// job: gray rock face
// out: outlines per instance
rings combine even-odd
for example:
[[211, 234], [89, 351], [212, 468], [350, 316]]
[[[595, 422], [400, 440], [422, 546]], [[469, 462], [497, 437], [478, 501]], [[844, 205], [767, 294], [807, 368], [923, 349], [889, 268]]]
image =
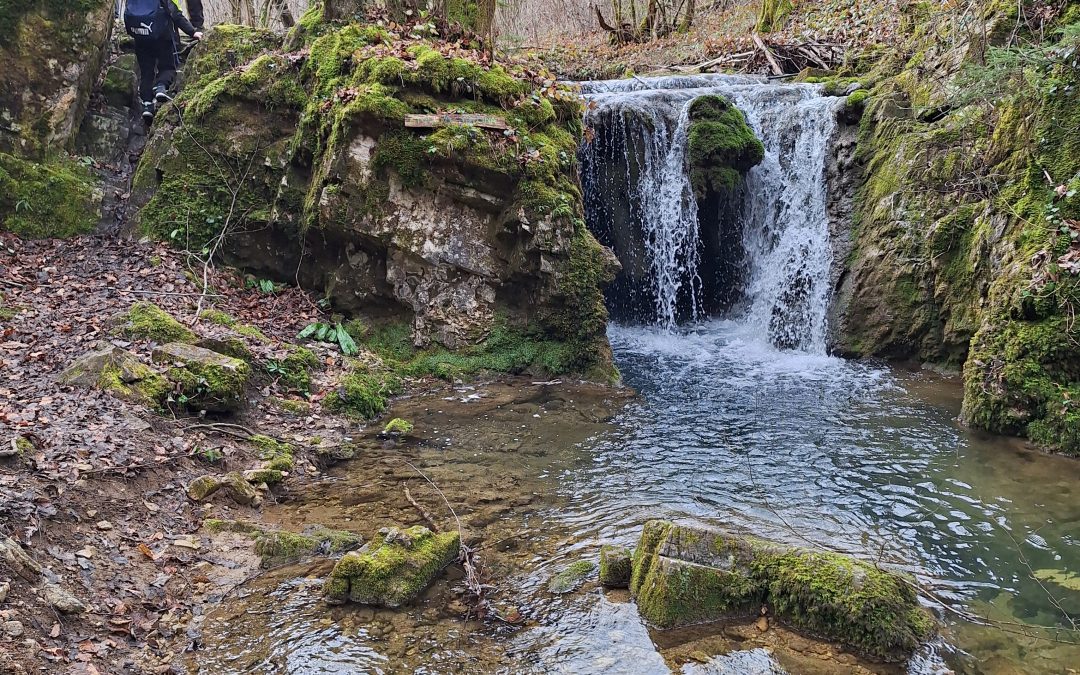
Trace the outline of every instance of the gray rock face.
[[[14, 27], [4, 26], [0, 41], [0, 142], [0, 151], [32, 158], [40, 158], [49, 150], [70, 148], [83, 117], [94, 84], [100, 72], [112, 26], [113, 0], [77, 0], [64, 4], [71, 8], [66, 11], [54, 11], [48, 8], [24, 10], [30, 4], [43, 5], [47, 3], [20, 3], [4, 13], [16, 14]], [[49, 3], [50, 7], [61, 3]]]

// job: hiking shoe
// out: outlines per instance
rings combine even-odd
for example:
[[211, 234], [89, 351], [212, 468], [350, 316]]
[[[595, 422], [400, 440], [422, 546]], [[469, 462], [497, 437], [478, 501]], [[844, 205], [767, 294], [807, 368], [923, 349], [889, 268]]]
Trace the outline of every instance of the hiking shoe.
[[142, 101], [142, 117], [145, 121], [149, 123], [153, 118], [155, 114], [154, 105], [154, 101]]
[[155, 98], [158, 104], [163, 104], [168, 102], [172, 100], [172, 97], [166, 91], [165, 87], [161, 86], [158, 86], [154, 88]]

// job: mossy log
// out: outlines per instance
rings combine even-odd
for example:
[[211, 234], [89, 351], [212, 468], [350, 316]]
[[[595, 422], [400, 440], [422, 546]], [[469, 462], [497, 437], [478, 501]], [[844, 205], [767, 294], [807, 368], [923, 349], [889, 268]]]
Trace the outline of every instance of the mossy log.
[[919, 605], [914, 580], [847, 556], [784, 546], [748, 537], [705, 528], [678, 525], [663, 521], [647, 521], [633, 559], [631, 589], [642, 617], [663, 628], [730, 618], [759, 616], [762, 606], [790, 626], [840, 643], [878, 659], [894, 662], [905, 659], [935, 631], [935, 620]]

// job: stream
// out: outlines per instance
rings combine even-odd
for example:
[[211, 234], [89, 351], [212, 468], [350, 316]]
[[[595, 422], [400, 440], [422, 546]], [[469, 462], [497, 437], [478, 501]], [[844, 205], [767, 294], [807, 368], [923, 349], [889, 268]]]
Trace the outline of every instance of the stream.
[[[1039, 454], [1020, 441], [967, 432], [956, 422], [962, 394], [958, 379], [827, 356], [827, 319], [834, 262], [825, 178], [842, 99], [826, 98], [818, 85], [771, 85], [761, 78], [714, 76], [585, 84], [593, 104], [586, 118], [597, 139], [581, 151], [588, 225], [624, 261], [624, 272], [607, 295], [615, 322], [608, 329], [618, 367], [630, 389], [513, 379], [459, 386], [399, 400], [389, 414], [413, 421], [415, 433], [395, 445], [363, 431], [360, 455], [281, 503], [263, 506], [264, 520], [295, 531], [316, 523], [373, 537], [381, 527], [423, 522], [405, 489], [446, 528], [458, 527], [482, 560], [491, 585], [489, 617], [480, 621], [461, 598], [461, 570], [453, 567], [415, 603], [398, 611], [353, 606], [327, 607], [320, 599], [320, 580], [332, 562], [311, 561], [269, 572], [240, 588], [203, 626], [203, 647], [192, 656], [192, 669], [206, 673], [794, 673], [1032, 674], [1073, 672], [1080, 659], [1071, 622], [1080, 616], [1080, 501], [1069, 493], [1080, 483], [1080, 461]], [[601, 543], [634, 544], [646, 519], [698, 520], [801, 546], [824, 546], [914, 574], [926, 589], [923, 599], [947, 624], [942, 636], [904, 665], [879, 665], [784, 629], [736, 622], [662, 632], [645, 627], [626, 591], [603, 591], [594, 581], [565, 596], [547, 592], [550, 576], [578, 559], [596, 560]], [[684, 174], [689, 103], [709, 93], [735, 101], [765, 146], [765, 156], [738, 191], [710, 204], [697, 202]], [[251, 547], [237, 534], [236, 548]]]
[[[973, 435], [957, 426], [960, 390], [955, 379], [826, 357], [779, 351], [759, 343], [738, 324], [713, 321], [674, 335], [657, 329], [612, 327], [610, 333], [625, 380], [641, 394], [626, 400], [600, 388], [497, 382], [399, 402], [394, 412], [415, 419], [419, 437], [407, 445], [344, 464], [293, 502], [265, 507], [268, 520], [296, 529], [315, 522], [371, 534], [386, 524], [419, 521], [400, 491], [405, 480], [432, 513], [439, 513], [439, 500], [400, 459], [404, 456], [439, 485], [461, 518], [469, 540], [483, 542], [480, 554], [493, 575], [495, 607], [521, 611], [523, 625], [467, 620], [453, 589], [461, 574], [453, 570], [415, 606], [399, 611], [322, 605], [317, 577], [329, 567], [293, 566], [260, 578], [209, 619], [197, 663], [203, 672], [343, 673], [347, 672], [666, 673], [678, 669], [688, 654], [747, 653], [756, 642], [728, 632], [719, 646], [698, 628], [650, 633], [622, 592], [603, 592], [594, 584], [570, 596], [551, 596], [545, 583], [561, 566], [582, 558], [596, 559], [600, 542], [634, 543], [643, 521], [655, 517], [699, 520], [748, 530], [797, 545], [812, 542], [913, 571], [939, 599], [954, 607], [1014, 624], [1015, 634], [963, 622], [946, 611], [946, 635], [908, 664], [910, 673], [940, 673], [943, 662], [962, 673], [1061, 673], [1080, 660], [1080, 648], [1050, 641], [1066, 620], [1054, 603], [1075, 613], [1080, 607], [1080, 564], [1076, 536], [1080, 505], [1069, 494], [1080, 478], [1080, 463], [1028, 450], [1018, 441]], [[768, 646], [790, 673], [905, 672], [831, 656], [806, 660], [814, 650], [794, 639]], [[685, 672], [760, 672], [749, 666], [729, 670]]]

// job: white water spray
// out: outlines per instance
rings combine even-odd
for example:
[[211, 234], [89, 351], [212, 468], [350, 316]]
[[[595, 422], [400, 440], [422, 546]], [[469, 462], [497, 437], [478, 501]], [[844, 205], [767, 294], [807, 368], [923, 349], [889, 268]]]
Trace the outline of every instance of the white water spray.
[[[743, 320], [778, 347], [817, 353], [825, 353], [830, 269], [832, 261], [826, 203], [826, 162], [842, 99], [824, 96], [818, 85], [773, 85], [763, 78], [736, 76], [702, 76], [654, 78], [585, 83], [582, 90], [591, 102], [585, 121], [590, 128], [615, 123], [625, 157], [629, 218], [641, 231], [655, 309], [654, 321], [664, 328], [673, 329], [679, 318], [680, 302], [689, 304], [689, 319], [699, 319], [701, 233], [697, 203], [689, 180], [687, 153], [690, 102], [703, 95], [721, 95], [740, 108], [766, 148], [765, 160], [748, 173], [737, 208], [746, 258]], [[612, 150], [600, 145], [610, 134], [599, 134], [597, 143], [583, 147], [583, 154]], [[598, 200], [589, 199], [586, 208], [597, 208]]]

